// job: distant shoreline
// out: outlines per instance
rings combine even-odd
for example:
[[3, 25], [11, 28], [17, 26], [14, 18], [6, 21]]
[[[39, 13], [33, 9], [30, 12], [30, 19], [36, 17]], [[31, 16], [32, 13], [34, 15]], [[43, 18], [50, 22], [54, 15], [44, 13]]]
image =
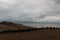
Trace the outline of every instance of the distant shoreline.
[[[16, 24], [17, 23], [7, 22], [5, 21], [0, 23], [0, 35], [1, 33], [30, 32], [30, 31], [34, 31], [34, 30], [46, 30], [46, 29], [49, 30], [49, 29], [52, 29], [53, 30], [56, 29], [56, 30], [60, 30], [60, 28], [55, 28], [55, 27], [45, 27], [45, 28], [44, 27], [41, 27], [41, 28], [34, 28], [34, 27], [26, 26], [21, 24]], [[3, 29], [2, 32], [1, 29]], [[14, 28], [12, 29], [12, 28]], [[11, 29], [11, 30], [10, 30]], [[14, 30], [13, 30], [14, 29]]]

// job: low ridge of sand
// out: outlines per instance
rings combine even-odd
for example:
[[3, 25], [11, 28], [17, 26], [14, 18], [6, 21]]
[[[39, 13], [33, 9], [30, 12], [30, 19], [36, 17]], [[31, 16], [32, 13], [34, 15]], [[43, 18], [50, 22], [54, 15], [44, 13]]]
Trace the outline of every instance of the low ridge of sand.
[[3, 21], [5, 22], [0, 22], [0, 31], [7, 30], [19, 30], [19, 29], [23, 30], [27, 29], [31, 29], [33, 27], [29, 27], [21, 24], [18, 24], [10, 22], [7, 22]]

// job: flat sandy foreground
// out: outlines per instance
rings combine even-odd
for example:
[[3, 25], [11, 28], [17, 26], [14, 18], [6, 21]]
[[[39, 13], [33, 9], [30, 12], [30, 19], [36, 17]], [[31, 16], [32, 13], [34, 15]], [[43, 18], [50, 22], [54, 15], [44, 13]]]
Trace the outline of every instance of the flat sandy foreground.
[[43, 29], [41, 30], [35, 30], [27, 32], [20, 32], [10, 33], [0, 34], [0, 40], [60, 40], [60, 28], [59, 30], [57, 29]]

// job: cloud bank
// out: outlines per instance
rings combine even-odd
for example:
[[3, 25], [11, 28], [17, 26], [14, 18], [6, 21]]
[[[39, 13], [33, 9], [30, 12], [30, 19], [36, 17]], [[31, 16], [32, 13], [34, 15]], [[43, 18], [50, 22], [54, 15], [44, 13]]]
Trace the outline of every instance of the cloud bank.
[[0, 0], [0, 21], [6, 21], [4, 20], [11, 21], [19, 21], [22, 22], [20, 21], [25, 22], [60, 22], [60, 0]]

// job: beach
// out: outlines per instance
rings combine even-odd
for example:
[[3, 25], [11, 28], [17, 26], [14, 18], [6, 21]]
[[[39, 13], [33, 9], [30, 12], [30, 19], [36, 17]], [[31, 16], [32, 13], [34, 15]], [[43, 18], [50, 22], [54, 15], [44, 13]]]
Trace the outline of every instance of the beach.
[[[13, 23], [9, 22], [3, 22], [1, 23], [0, 24], [0, 40], [60, 40], [60, 28], [56, 28], [54, 27], [55, 28], [50, 27], [42, 28], [35, 28], [28, 26], [20, 24]], [[2, 31], [1, 32], [1, 30], [2, 30]]]
[[10, 33], [0, 34], [0, 40], [60, 40], [60, 30], [52, 29], [46, 29], [42, 30], [37, 30], [26, 32], [22, 32]]

